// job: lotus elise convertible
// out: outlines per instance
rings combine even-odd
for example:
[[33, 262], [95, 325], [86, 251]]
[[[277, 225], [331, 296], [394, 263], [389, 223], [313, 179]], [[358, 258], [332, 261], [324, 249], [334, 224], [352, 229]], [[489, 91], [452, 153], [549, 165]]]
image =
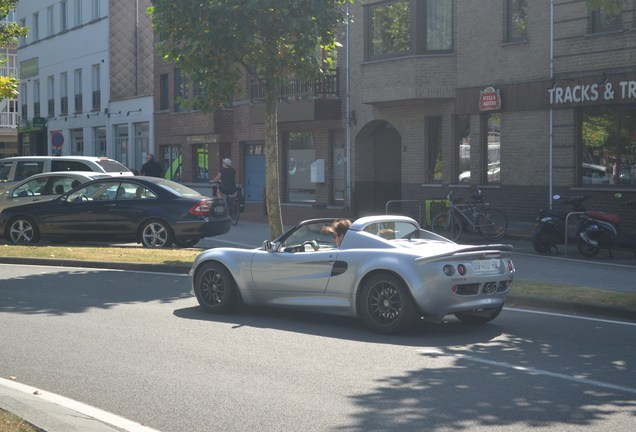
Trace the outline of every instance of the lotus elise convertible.
[[259, 249], [218, 248], [206, 250], [198, 255], [190, 271], [194, 295], [203, 309], [215, 313], [230, 312], [240, 304], [268, 306], [359, 317], [374, 331], [386, 334], [400, 333], [422, 318], [439, 321], [451, 313], [464, 323], [479, 324], [489, 322], [500, 314], [516, 273], [512, 261], [512, 246], [504, 244], [476, 245], [461, 245], [421, 228], [415, 220], [402, 216], [381, 215], [364, 217], [353, 221], [337, 249], [329, 228], [334, 219], [315, 219], [302, 222], [274, 241], [265, 241]]

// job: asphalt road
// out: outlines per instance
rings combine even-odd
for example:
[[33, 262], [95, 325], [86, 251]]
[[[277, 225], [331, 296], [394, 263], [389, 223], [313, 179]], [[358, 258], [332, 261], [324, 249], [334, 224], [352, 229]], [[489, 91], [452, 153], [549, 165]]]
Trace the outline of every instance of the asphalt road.
[[165, 432], [198, 431], [361, 431], [532, 430], [632, 431], [636, 409], [635, 324], [589, 319], [508, 308], [490, 325], [472, 327], [451, 319], [441, 325], [423, 323], [405, 335], [394, 337], [372, 334], [358, 320], [309, 314], [252, 309], [235, 315], [217, 316], [203, 313], [189, 294], [188, 277], [179, 275], [82, 269], [0, 265], [0, 377], [15, 376], [18, 381], [81, 401]]

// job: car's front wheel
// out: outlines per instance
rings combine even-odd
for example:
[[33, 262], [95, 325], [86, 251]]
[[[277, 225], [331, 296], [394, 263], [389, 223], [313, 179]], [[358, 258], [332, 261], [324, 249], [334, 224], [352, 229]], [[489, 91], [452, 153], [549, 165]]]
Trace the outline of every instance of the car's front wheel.
[[141, 229], [140, 239], [143, 246], [150, 248], [165, 248], [171, 246], [173, 242], [173, 236], [171, 228], [165, 222], [158, 220], [152, 220], [145, 223], [144, 224]]
[[489, 309], [481, 311], [475, 311], [456, 313], [455, 315], [461, 322], [469, 324], [484, 324], [491, 321], [497, 317], [501, 312], [503, 308], [503, 304], [495, 309]]
[[402, 332], [415, 321], [417, 314], [409, 293], [405, 285], [397, 276], [383, 272], [372, 276], [364, 282], [360, 292], [359, 312], [367, 326], [378, 333], [389, 334], [394, 334]]
[[12, 220], [9, 224], [5, 234], [7, 239], [13, 244], [31, 244], [39, 242], [39, 231], [37, 226], [29, 217], [19, 217]]
[[208, 312], [217, 313], [224, 313], [232, 311], [236, 308], [237, 302], [237, 295], [235, 282], [228, 270], [222, 264], [215, 262], [209, 262], [202, 265], [196, 272], [194, 280], [194, 291], [197, 299], [201, 307]]

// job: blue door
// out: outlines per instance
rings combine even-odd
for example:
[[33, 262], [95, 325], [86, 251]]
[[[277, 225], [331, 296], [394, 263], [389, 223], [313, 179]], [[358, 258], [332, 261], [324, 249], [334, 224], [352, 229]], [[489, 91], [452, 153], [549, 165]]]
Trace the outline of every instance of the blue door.
[[247, 154], [245, 158], [245, 173], [244, 178], [245, 180], [244, 189], [246, 201], [257, 202], [263, 202], [263, 194], [265, 187], [265, 155], [262, 154], [252, 155]]

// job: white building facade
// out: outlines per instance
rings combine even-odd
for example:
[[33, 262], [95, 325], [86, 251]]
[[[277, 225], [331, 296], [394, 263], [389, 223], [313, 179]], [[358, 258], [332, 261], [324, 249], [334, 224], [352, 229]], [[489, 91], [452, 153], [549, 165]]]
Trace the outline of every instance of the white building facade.
[[[18, 112], [18, 99], [2, 99], [0, 102], [0, 158], [11, 156], [17, 154], [17, 128], [19, 115]], [[0, 76], [18, 76], [17, 59], [16, 49], [15, 45], [8, 45], [0, 48], [0, 56], [4, 62], [0, 66]], [[15, 14], [12, 10], [0, 23], [4, 25], [15, 22]]]
[[19, 23], [29, 28], [29, 33], [18, 45], [18, 57], [20, 73], [20, 95], [19, 154], [24, 155], [74, 155], [107, 156], [118, 160], [133, 170], [140, 168], [147, 153], [154, 152], [153, 140], [153, 105], [152, 30], [146, 11], [150, 0], [121, 1], [111, 0], [21, 0], [15, 13]]

